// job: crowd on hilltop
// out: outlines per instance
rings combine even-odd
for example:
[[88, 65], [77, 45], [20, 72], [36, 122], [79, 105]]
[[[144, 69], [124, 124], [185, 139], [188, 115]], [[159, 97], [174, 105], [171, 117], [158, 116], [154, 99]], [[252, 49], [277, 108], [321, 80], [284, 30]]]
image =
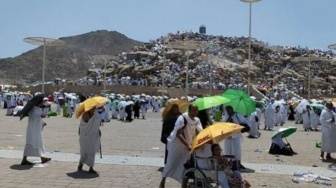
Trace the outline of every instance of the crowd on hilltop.
[[[149, 69], [155, 67], [160, 67], [151, 71], [143, 77], [137, 77], [130, 71], [125, 71], [119, 74], [107, 76], [106, 85], [128, 85], [151, 86], [161, 86], [164, 81], [165, 86], [181, 88], [185, 88], [185, 76], [187, 71], [185, 54], [179, 51], [175, 54], [178, 58], [167, 57], [165, 53], [169, 52], [174, 53], [174, 49], [169, 45], [172, 43], [190, 41], [200, 42], [208, 47], [194, 51], [190, 58], [194, 64], [188, 67], [189, 79], [189, 88], [209, 89], [211, 86], [214, 90], [234, 87], [238, 88], [240, 87], [245, 88], [247, 83], [246, 73], [235, 69], [231, 70], [229, 75], [224, 68], [235, 68], [233, 67], [224, 67], [209, 60], [199, 61], [198, 57], [205, 53], [222, 58], [227, 59], [235, 63], [241, 64], [247, 57], [249, 41], [247, 37], [230, 37], [207, 35], [191, 32], [178, 32], [174, 34], [171, 33], [156, 40], [152, 40], [143, 46], [134, 48], [134, 52], [139, 51], [143, 51], [154, 54], [154, 56], [143, 56], [137, 59], [129, 58], [127, 51], [120, 54], [117, 63], [119, 65], [127, 65], [142, 69]], [[300, 47], [284, 46], [286, 47], [274, 46], [252, 38], [251, 58], [254, 63], [260, 70], [254, 80], [260, 86], [276, 89], [284, 89], [298, 93], [303, 93], [306, 91], [305, 86], [305, 81], [301, 79], [296, 75], [284, 76], [287, 71], [292, 70], [302, 76], [307, 76], [309, 70], [301, 65], [292, 61], [295, 57], [311, 56], [320, 57], [329, 60], [335, 57], [335, 54], [330, 50], [325, 51], [321, 49], [311, 49]], [[311, 75], [313, 79], [324, 81], [328, 81], [328, 76], [336, 74], [333, 68], [325, 64], [312, 63]], [[101, 85], [103, 82], [103, 68], [101, 69], [95, 69], [96, 73], [94, 77], [86, 77], [77, 79], [71, 84], [78, 85]], [[317, 92], [333, 92], [333, 88], [324, 88]], [[242, 61], [235, 60], [237, 55], [241, 55]], [[64, 81], [57, 84], [61, 85], [68, 84]], [[274, 78], [278, 78], [271, 83], [270, 80]], [[240, 53], [235, 51], [240, 48]], [[165, 65], [163, 69], [162, 64]]]

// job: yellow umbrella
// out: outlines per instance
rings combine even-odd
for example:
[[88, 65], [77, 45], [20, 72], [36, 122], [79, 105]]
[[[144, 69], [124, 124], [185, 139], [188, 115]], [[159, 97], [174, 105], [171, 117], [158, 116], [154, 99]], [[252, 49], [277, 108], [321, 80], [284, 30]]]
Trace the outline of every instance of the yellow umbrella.
[[293, 107], [293, 108], [297, 107], [299, 103], [294, 101], [293, 101], [289, 103], [291, 104], [290, 105], [294, 106]]
[[336, 98], [333, 98], [332, 101], [332, 102], [335, 107], [336, 103]]
[[108, 102], [109, 100], [109, 99], [104, 97], [98, 96], [94, 97], [93, 97], [86, 100], [80, 104], [76, 111], [76, 115], [75, 113], [76, 118], [78, 118], [85, 112], [89, 111], [90, 109], [102, 106]]
[[220, 142], [227, 138], [231, 136], [232, 134], [241, 132], [241, 131], [244, 127], [237, 124], [225, 122], [219, 122], [209, 126], [203, 130], [197, 135], [193, 141], [192, 146], [192, 151], [206, 143], [211, 140], [216, 143]]
[[177, 104], [179, 108], [179, 112], [182, 113], [184, 113], [187, 109], [190, 104], [188, 101], [184, 100], [174, 100], [172, 101], [167, 105], [162, 113], [162, 117], [164, 121], [167, 117], [165, 116], [167, 116], [169, 112], [172, 108], [174, 104]]

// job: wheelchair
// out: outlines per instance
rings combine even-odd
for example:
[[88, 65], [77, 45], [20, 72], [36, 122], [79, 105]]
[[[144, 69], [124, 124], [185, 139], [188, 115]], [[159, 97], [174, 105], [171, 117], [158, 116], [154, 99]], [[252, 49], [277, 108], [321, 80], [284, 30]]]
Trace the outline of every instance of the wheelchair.
[[[206, 158], [196, 156], [195, 151], [192, 155], [190, 162], [190, 166], [188, 167], [185, 166], [186, 170], [184, 173], [181, 186], [183, 188], [226, 188], [222, 183], [218, 181], [218, 174], [217, 163], [216, 159], [212, 157]], [[232, 162], [232, 170], [239, 170], [239, 164], [234, 155], [224, 155], [228, 160]], [[205, 160], [207, 164], [208, 164], [206, 169], [202, 168], [201, 169], [197, 162]]]

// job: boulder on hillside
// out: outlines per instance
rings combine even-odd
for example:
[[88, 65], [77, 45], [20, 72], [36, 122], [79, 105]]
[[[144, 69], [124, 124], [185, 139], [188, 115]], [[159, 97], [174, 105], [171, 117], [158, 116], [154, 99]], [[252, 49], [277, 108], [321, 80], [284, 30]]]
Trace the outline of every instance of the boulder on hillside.
[[165, 57], [168, 59], [175, 59], [182, 56], [182, 52], [179, 50], [169, 50], [169, 51], [165, 53]]
[[135, 52], [130, 52], [126, 54], [127, 59], [130, 60], [140, 61], [142, 57], [143, 58], [146, 58], [151, 60], [155, 58], [156, 58], [157, 54], [152, 52], [144, 51], [137, 51]]

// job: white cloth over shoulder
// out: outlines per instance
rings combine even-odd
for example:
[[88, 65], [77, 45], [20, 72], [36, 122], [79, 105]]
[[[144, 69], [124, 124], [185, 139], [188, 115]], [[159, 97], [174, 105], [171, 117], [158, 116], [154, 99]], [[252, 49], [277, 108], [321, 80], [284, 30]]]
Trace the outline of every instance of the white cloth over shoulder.
[[45, 155], [45, 149], [43, 141], [42, 128], [42, 123], [43, 125], [41, 114], [42, 116], [42, 109], [38, 107], [34, 106], [30, 111], [28, 114], [28, 124], [26, 132], [26, 144], [24, 150], [24, 156], [44, 157]]
[[79, 133], [80, 151], [80, 155], [81, 157], [80, 162], [87, 165], [91, 167], [93, 167], [95, 158], [95, 153], [99, 151], [100, 145], [101, 144], [100, 139], [99, 131], [100, 123], [101, 121], [98, 113], [96, 109], [93, 115], [88, 122], [85, 122], [82, 118], [81, 120], [79, 128]]
[[187, 122], [187, 126], [184, 129], [184, 133], [186, 141], [191, 145], [194, 138], [195, 138], [196, 134], [196, 130], [199, 131], [203, 130], [202, 129], [202, 126], [199, 118], [197, 117], [195, 117], [193, 121], [186, 112], [178, 117], [175, 124], [174, 129], [170, 135], [167, 139], [167, 141], [173, 141], [176, 137], [178, 130], [184, 127], [185, 126], [184, 119], [185, 118]]

